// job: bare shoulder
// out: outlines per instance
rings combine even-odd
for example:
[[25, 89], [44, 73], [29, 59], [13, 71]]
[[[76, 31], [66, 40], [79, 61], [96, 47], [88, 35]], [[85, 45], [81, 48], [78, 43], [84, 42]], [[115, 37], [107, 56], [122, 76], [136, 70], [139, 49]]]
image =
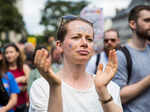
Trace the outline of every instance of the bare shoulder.
[[25, 71], [26, 70], [30, 70], [29, 66], [26, 64], [23, 65], [23, 70]]

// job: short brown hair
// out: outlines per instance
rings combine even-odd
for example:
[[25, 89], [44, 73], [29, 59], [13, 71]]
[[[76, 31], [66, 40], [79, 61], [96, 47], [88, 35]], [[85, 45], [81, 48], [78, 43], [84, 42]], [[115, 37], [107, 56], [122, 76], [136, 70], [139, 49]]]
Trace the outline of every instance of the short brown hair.
[[139, 12], [143, 10], [147, 10], [150, 11], [150, 6], [146, 5], [138, 5], [134, 7], [130, 12], [128, 18], [128, 22], [132, 20], [137, 21], [137, 20], [139, 16]]
[[110, 28], [112, 29], [109, 29], [104, 32], [104, 37], [105, 35], [105, 33], [112, 31], [112, 32], [116, 32], [117, 33], [117, 37], [120, 38], [120, 35], [117, 29]]

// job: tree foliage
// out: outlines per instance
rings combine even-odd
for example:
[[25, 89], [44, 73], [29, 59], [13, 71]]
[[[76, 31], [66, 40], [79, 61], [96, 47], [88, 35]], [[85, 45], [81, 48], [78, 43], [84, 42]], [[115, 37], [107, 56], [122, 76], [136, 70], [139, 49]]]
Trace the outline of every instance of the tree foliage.
[[0, 0], [0, 32], [7, 32], [11, 30], [15, 31], [15, 32], [19, 33], [23, 30], [21, 29], [24, 29], [24, 24], [22, 16], [19, 12], [15, 5], [14, 5], [16, 2], [16, 0]]
[[68, 2], [64, 1], [54, 1], [48, 0], [42, 13], [42, 18], [40, 23], [45, 26], [45, 32], [44, 32], [47, 37], [51, 35], [56, 36], [56, 32], [57, 30], [59, 18], [62, 16], [71, 14], [72, 15], [79, 15], [81, 10], [83, 9], [81, 8], [84, 8], [88, 3], [84, 1], [76, 2], [66, 1]]

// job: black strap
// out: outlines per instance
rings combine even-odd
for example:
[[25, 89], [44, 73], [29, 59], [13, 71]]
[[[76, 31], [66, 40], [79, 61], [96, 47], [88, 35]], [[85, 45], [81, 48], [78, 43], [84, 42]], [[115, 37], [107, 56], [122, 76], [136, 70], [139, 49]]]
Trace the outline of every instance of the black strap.
[[96, 75], [98, 65], [100, 60], [100, 56], [101, 56], [99, 52], [96, 56], [96, 62], [95, 73]]
[[124, 46], [119, 49], [124, 53], [124, 54], [126, 58], [127, 62], [127, 66], [128, 74], [128, 82], [127, 82], [128, 84], [131, 76], [132, 68], [132, 61], [130, 53], [128, 49]]

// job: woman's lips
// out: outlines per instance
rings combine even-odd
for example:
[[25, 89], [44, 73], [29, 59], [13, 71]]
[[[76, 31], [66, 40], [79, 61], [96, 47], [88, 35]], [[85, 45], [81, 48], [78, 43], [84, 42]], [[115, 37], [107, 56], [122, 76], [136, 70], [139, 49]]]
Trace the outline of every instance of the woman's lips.
[[78, 53], [82, 55], [88, 55], [90, 53], [86, 50], [79, 50]]

